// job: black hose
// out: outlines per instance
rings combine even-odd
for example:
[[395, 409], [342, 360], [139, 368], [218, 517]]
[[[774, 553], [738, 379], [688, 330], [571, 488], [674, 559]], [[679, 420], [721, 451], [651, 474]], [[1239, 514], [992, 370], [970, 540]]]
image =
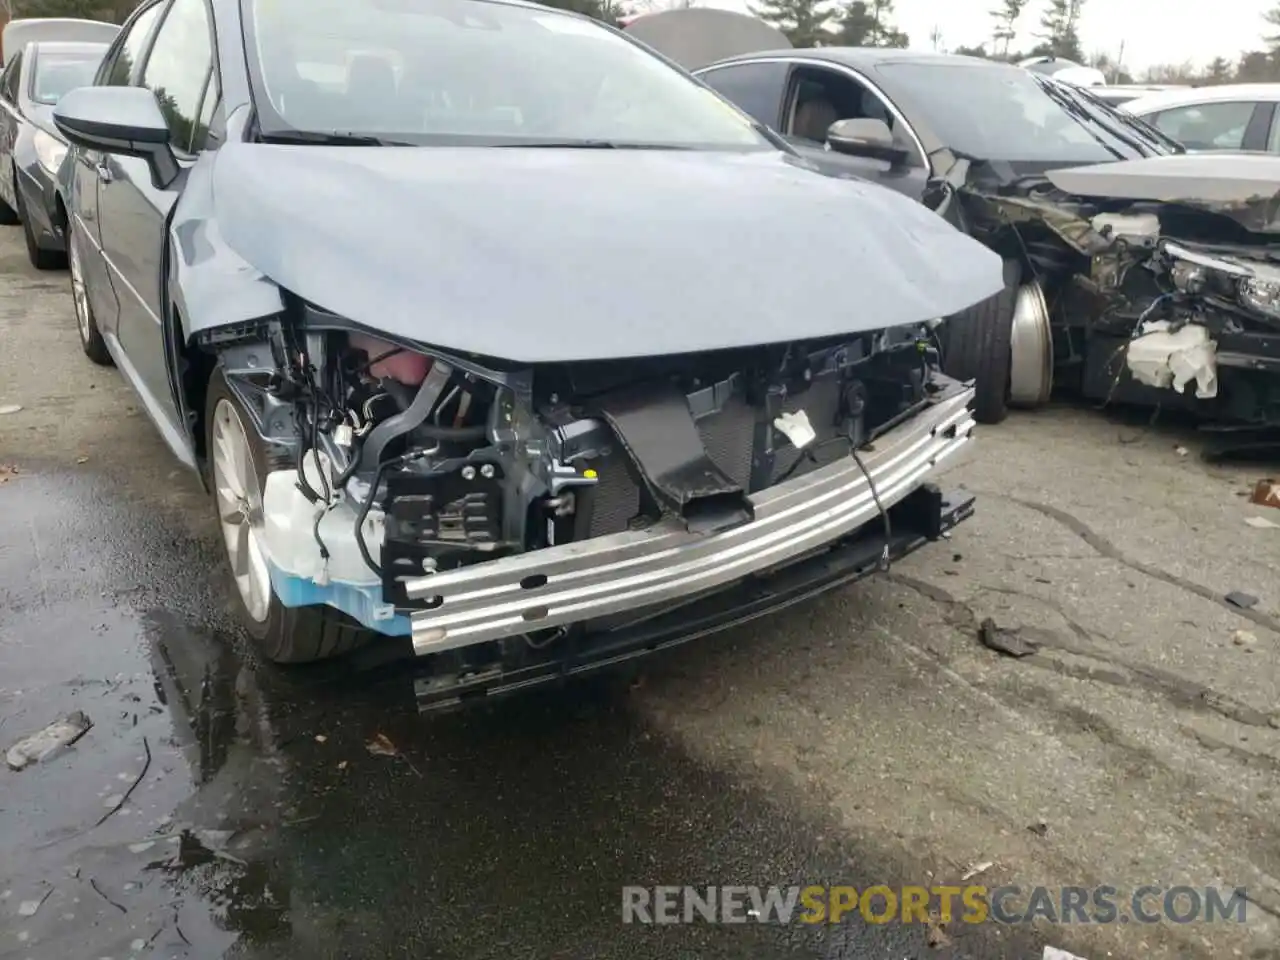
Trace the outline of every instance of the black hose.
[[487, 428], [483, 424], [463, 427], [446, 427], [433, 424], [423, 423], [412, 431], [428, 438], [445, 441], [460, 441], [481, 439], [485, 436]]
[[365, 439], [361, 452], [361, 461], [368, 469], [382, 461], [385, 449], [392, 440], [409, 433], [424, 423], [444, 391], [452, 374], [452, 367], [441, 361], [433, 364], [414, 396], [412, 402], [399, 413], [384, 420], [371, 430]]
[[850, 454], [866, 479], [873, 498], [882, 518], [884, 543], [879, 565], [882, 570], [886, 572], [890, 569], [890, 554], [892, 539], [892, 527], [889, 514], [880, 497], [875, 481], [860, 457], [857, 448], [851, 444], [850, 449]]
[[370, 511], [385, 469], [396, 461], [388, 461], [378, 465], [367, 495], [362, 503], [355, 522], [354, 537], [361, 556], [365, 562], [379, 577], [383, 576], [382, 568], [372, 557], [366, 544], [363, 533], [363, 525]]

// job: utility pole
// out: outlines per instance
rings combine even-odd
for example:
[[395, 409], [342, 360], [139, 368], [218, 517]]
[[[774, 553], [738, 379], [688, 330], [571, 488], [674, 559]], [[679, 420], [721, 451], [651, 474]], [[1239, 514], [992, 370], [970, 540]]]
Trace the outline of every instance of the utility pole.
[[1123, 69], [1123, 60], [1125, 48], [1125, 41], [1123, 38], [1120, 43], [1117, 57], [1113, 69], [1114, 76], [1109, 81], [1115, 83], [1119, 81], [1120, 74]]

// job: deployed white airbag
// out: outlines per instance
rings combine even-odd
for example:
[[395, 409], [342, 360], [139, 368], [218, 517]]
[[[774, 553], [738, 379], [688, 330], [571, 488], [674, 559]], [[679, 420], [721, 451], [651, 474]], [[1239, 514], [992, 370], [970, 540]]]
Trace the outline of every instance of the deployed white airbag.
[[1217, 396], [1216, 345], [1203, 325], [1190, 323], [1171, 331], [1169, 322], [1161, 320], [1144, 324], [1140, 335], [1129, 343], [1126, 360], [1128, 368], [1137, 381], [1153, 387], [1169, 389], [1182, 393], [1188, 383], [1195, 382], [1197, 399], [1210, 399]]

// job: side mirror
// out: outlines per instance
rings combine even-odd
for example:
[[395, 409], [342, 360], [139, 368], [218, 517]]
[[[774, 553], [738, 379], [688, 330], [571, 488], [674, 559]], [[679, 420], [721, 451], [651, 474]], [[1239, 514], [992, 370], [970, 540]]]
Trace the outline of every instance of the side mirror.
[[159, 190], [168, 187], [178, 175], [179, 168], [170, 143], [171, 133], [154, 94], [146, 88], [127, 86], [93, 86], [73, 89], [61, 97], [53, 111], [53, 119], [57, 128], [71, 143], [90, 150], [136, 157], [147, 160], [154, 184]]
[[894, 165], [905, 162], [908, 155], [906, 151], [895, 145], [891, 131], [886, 123], [880, 119], [858, 118], [837, 120], [828, 128], [827, 143], [831, 150], [847, 155], [865, 157], [882, 160]]

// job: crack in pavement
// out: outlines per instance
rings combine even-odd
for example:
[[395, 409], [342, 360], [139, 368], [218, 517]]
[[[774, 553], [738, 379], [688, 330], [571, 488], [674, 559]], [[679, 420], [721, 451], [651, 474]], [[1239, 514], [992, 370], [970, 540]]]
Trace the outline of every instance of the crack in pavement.
[[[1116, 686], [1133, 686], [1159, 696], [1174, 706], [1194, 711], [1212, 713], [1246, 726], [1264, 728], [1271, 726], [1271, 718], [1261, 711], [1204, 685], [1187, 680], [1171, 672], [1126, 661], [1101, 650], [1092, 642], [1082, 645], [1071, 643], [1060, 632], [1036, 630], [1034, 638], [1043, 648], [1055, 649], [1128, 672], [1128, 678], [1104, 672], [1090, 674], [1087, 679]], [[886, 578], [945, 607], [944, 620], [953, 627], [976, 635], [980, 619], [969, 603], [959, 599], [942, 587], [891, 571]], [[1051, 657], [1035, 654], [1020, 661], [1069, 676], [1075, 668]], [[1041, 603], [1062, 614], [1055, 602], [1012, 588], [999, 588], [996, 592], [1019, 595]], [[1081, 636], [1076, 627], [1088, 638], [1091, 633], [1077, 623], [1072, 631]], [[992, 588], [977, 585], [983, 591]]]
[[1006, 500], [1038, 513], [1059, 523], [1078, 536], [1100, 555], [1123, 565], [1137, 572], [1198, 596], [1275, 633], [1280, 634], [1280, 620], [1259, 611], [1237, 607], [1226, 601], [1224, 596], [1205, 586], [1129, 556], [1109, 540], [1096, 532], [1087, 524], [1068, 512], [1060, 508], [993, 490], [987, 490], [971, 487], [973, 492]]

